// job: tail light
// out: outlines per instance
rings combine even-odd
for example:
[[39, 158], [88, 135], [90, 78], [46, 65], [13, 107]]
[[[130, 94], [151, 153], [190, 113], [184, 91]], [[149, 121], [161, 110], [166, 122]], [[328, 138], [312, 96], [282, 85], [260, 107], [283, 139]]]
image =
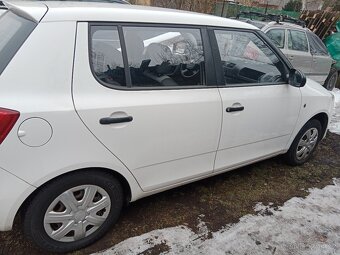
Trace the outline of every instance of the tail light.
[[20, 115], [20, 113], [16, 111], [2, 108], [0, 108], [0, 144], [4, 141], [7, 136], [12, 129], [18, 119]]

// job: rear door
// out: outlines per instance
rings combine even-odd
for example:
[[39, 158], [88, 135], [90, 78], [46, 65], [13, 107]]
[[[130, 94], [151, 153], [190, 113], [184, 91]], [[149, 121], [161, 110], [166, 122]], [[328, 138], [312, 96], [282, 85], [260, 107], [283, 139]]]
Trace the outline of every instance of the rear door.
[[296, 70], [297, 69], [303, 71], [308, 77], [311, 73], [311, 71], [313, 58], [310, 52], [309, 46], [306, 34], [304, 30], [287, 29], [287, 48], [285, 54], [288, 58]]
[[326, 46], [323, 43], [320, 38], [313, 33], [309, 31], [307, 31], [307, 35], [313, 59], [310, 77], [321, 84], [324, 84], [327, 78], [334, 60], [329, 56]]
[[217, 44], [215, 48], [220, 50], [215, 54], [217, 71], [220, 75], [221, 79], [220, 93], [223, 101], [223, 121], [220, 142], [216, 158], [215, 171], [223, 170], [227, 168], [232, 168], [281, 153], [285, 150], [298, 118], [301, 101], [301, 94], [299, 88], [288, 85], [286, 81], [287, 73], [287, 68], [275, 51], [254, 31], [239, 30], [216, 29], [211, 31], [211, 37]]
[[202, 30], [198, 27], [154, 26], [139, 24], [134, 25], [94, 24], [78, 23], [78, 29], [74, 75], [73, 93], [76, 110], [86, 126], [98, 139], [105, 146], [128, 167], [144, 191], [151, 191], [212, 173], [221, 127], [221, 101], [218, 89], [208, 86], [210, 62], [209, 46], [202, 39]]

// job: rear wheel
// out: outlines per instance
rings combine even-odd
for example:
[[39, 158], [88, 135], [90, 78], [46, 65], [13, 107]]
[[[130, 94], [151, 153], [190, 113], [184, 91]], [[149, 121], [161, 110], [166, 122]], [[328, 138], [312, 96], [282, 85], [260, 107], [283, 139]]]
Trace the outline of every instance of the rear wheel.
[[30, 203], [24, 216], [24, 234], [40, 248], [46, 251], [52, 252], [63, 253], [68, 252], [82, 248], [94, 242], [104, 235], [109, 228], [115, 223], [119, 216], [123, 205], [123, 191], [120, 183], [109, 174], [91, 171], [68, 174], [53, 181], [40, 190]]
[[338, 78], [338, 72], [336, 68], [332, 67], [328, 76], [325, 82], [324, 87], [328, 90], [332, 91], [336, 86]]
[[308, 161], [312, 155], [318, 144], [321, 139], [322, 131], [322, 127], [319, 121], [314, 119], [306, 123], [304, 127], [300, 131], [294, 140], [289, 150], [286, 154], [286, 159], [289, 164], [294, 166], [301, 165]]

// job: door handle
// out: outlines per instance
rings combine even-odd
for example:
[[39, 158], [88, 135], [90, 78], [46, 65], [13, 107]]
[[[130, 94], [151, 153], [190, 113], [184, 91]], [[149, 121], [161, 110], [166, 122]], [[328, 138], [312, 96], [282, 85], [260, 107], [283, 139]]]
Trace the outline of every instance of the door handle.
[[129, 116], [125, 117], [118, 117], [114, 118], [110, 117], [101, 118], [99, 122], [101, 123], [99, 124], [105, 125], [121, 123], [131, 122], [133, 119], [133, 117], [132, 116]]
[[236, 107], [230, 107], [226, 108], [226, 112], [232, 112], [243, 111], [244, 110], [244, 106], [240, 106]]

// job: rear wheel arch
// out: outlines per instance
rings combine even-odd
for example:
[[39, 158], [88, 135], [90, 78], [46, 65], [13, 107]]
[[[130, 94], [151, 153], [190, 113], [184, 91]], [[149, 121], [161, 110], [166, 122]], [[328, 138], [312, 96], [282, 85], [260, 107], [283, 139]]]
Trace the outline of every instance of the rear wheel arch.
[[24, 212], [25, 212], [28, 205], [33, 198], [45, 187], [50, 183], [61, 177], [74, 174], [83, 173], [90, 172], [88, 171], [102, 173], [111, 176], [119, 181], [123, 188], [124, 195], [126, 203], [124, 204], [126, 205], [131, 201], [132, 191], [129, 183], [125, 177], [123, 175], [116, 171], [111, 169], [98, 167], [99, 168], [90, 167], [92, 168], [84, 168], [71, 171], [57, 176], [49, 180], [40, 186], [29, 195], [21, 205], [18, 210], [16, 216], [17, 218], [19, 215], [23, 216]]

